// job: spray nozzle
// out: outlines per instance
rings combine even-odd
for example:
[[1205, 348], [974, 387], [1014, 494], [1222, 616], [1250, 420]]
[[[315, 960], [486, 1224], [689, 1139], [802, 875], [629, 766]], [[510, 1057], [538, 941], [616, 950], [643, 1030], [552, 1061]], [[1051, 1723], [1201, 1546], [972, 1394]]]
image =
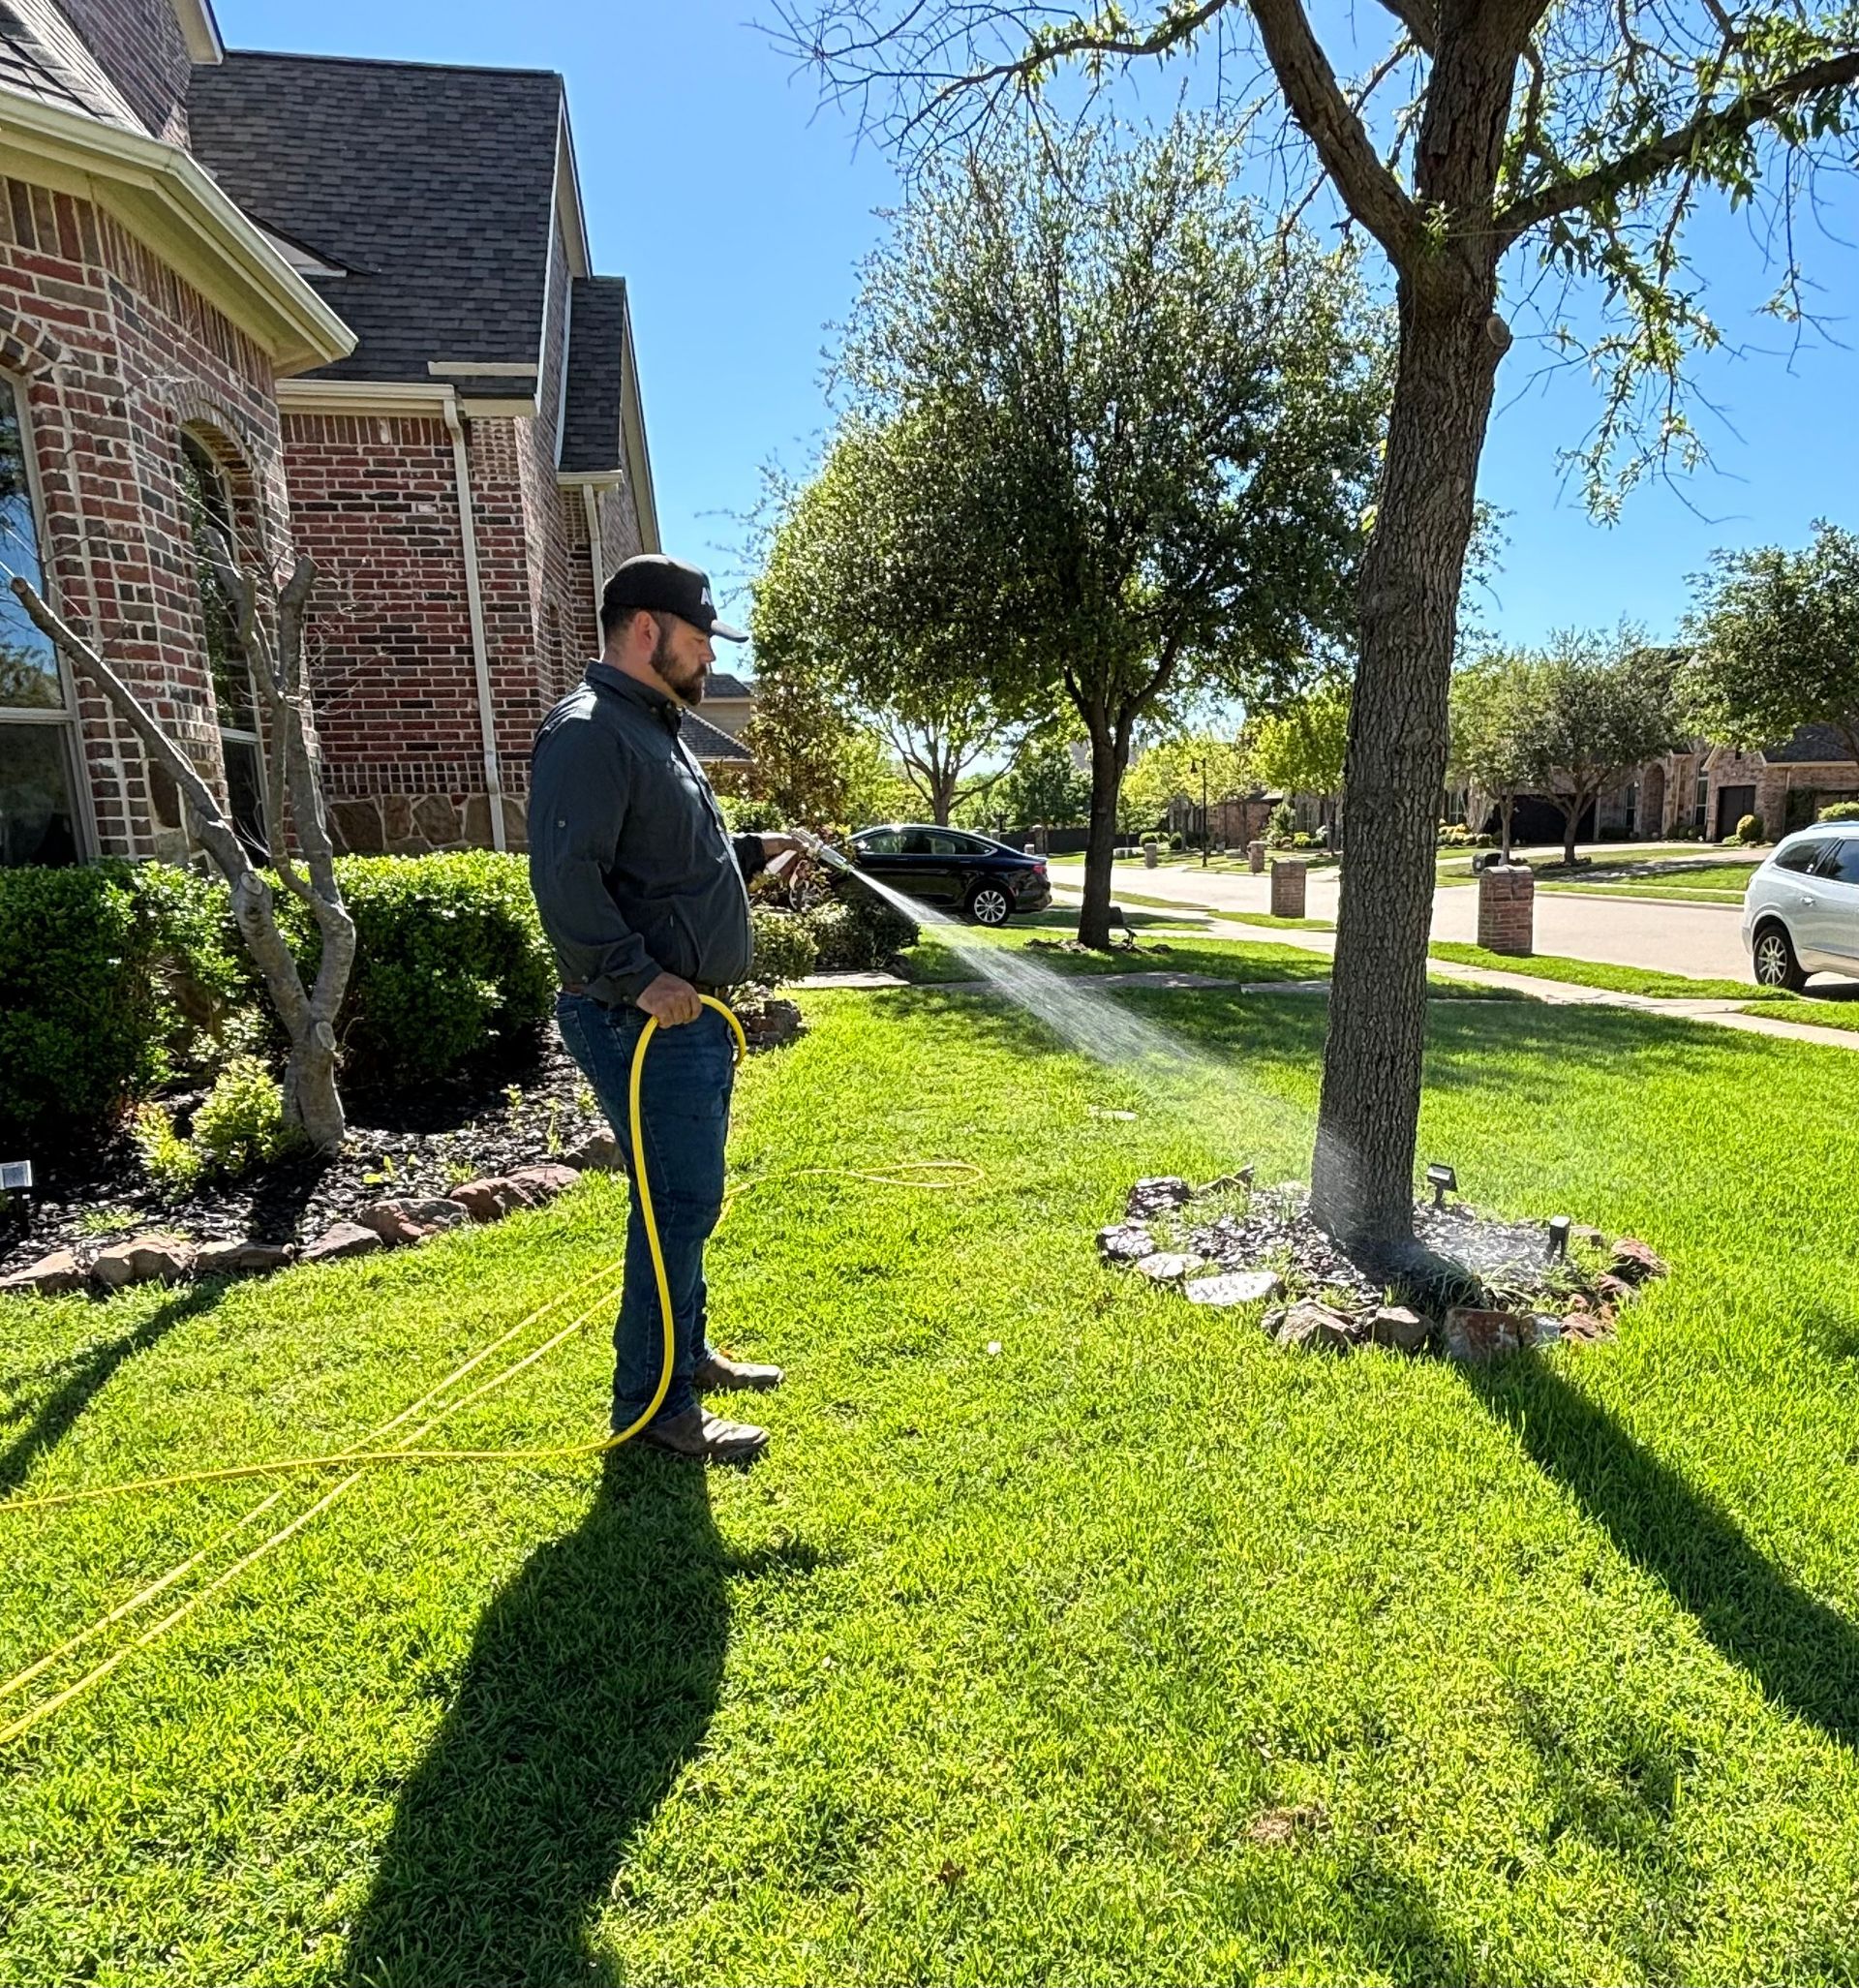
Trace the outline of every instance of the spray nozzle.
[[789, 831], [808, 857], [831, 870], [850, 873], [854, 872], [855, 866], [842, 852], [808, 830], [796, 827]]

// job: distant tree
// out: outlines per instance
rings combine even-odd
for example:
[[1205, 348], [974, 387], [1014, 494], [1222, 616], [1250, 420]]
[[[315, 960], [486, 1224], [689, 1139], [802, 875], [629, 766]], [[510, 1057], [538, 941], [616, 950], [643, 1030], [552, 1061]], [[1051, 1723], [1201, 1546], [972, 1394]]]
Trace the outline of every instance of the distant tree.
[[1075, 826], [1086, 820], [1090, 797], [1090, 780], [1076, 767], [1069, 742], [1051, 735], [1033, 738], [1020, 748], [992, 796], [993, 804], [1011, 825]]
[[1137, 731], [1184, 691], [1286, 687], [1345, 630], [1381, 428], [1381, 322], [1366, 310], [1350, 254], [1323, 254], [1308, 236], [1265, 226], [1232, 191], [1229, 149], [1187, 123], [1123, 148], [1090, 130], [938, 168], [919, 182], [891, 240], [869, 262], [838, 369], [854, 419], [905, 454], [913, 475], [876, 536], [908, 556], [866, 561], [888, 598], [883, 623], [918, 667], [965, 688], [981, 668], [1001, 713], [1068, 706], [1089, 741], [1092, 793], [1080, 937], [1106, 946], [1118, 797]]
[[1180, 798], [1198, 809], [1204, 791], [1209, 808], [1244, 793], [1256, 783], [1246, 748], [1237, 740], [1206, 732], [1171, 734], [1147, 746], [1132, 766], [1125, 779], [1125, 795], [1148, 824], [1161, 820], [1171, 803]]
[[1691, 722], [1706, 738], [1747, 749], [1783, 742], [1802, 725], [1824, 724], [1840, 738], [1846, 756], [1859, 763], [1859, 535], [1818, 520], [1811, 546], [1799, 552], [1774, 546], [1716, 555], [1709, 573], [1696, 578], [1697, 599], [1686, 628], [1695, 646], [1681, 677], [1681, 697]]
[[925, 479], [933, 474], [922, 424], [901, 420], [873, 425], [855, 416], [846, 420], [815, 477], [776, 497], [777, 514], [754, 593], [752, 623], [759, 657], [804, 676], [856, 714], [882, 738], [917, 800], [911, 810], [945, 825], [963, 802], [981, 799], [999, 777], [998, 761], [1022, 730], [1029, 690], [1038, 701], [1037, 688], [992, 667], [990, 651], [964, 624], [963, 607], [978, 582], [963, 566], [970, 546], [944, 540]]
[[1523, 652], [1488, 652], [1453, 674], [1450, 710], [1452, 748], [1448, 771], [1495, 802], [1499, 811], [1501, 851], [1506, 862], [1510, 858], [1514, 804], [1519, 793], [1529, 788], [1537, 764], [1535, 732], [1539, 711], [1534, 663]]
[[1342, 787], [1350, 708], [1349, 686], [1332, 681], [1265, 713], [1250, 730], [1250, 760], [1260, 782], [1287, 793], [1333, 794]]
[[1564, 815], [1564, 862], [1573, 865], [1579, 822], [1590, 806], [1635, 766], [1672, 749], [1681, 735], [1674, 680], [1678, 658], [1672, 651], [1649, 650], [1629, 627], [1612, 640], [1578, 631], [1557, 631], [1531, 672], [1528, 710], [1532, 714], [1529, 751], [1532, 783], [1547, 793]]

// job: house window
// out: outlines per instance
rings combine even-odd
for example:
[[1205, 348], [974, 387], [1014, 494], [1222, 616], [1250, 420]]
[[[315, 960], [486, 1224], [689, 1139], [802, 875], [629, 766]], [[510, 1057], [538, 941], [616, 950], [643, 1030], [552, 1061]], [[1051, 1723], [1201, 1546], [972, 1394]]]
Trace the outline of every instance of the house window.
[[1701, 832], [1706, 828], [1708, 817], [1708, 773], [1700, 768], [1695, 779], [1692, 816], [1693, 826]]
[[267, 857], [262, 749], [251, 667], [239, 638], [236, 609], [206, 555], [207, 534], [216, 530], [229, 547], [237, 548], [230, 496], [221, 465], [194, 435], [183, 433], [181, 440], [183, 481], [197, 546], [197, 578], [208, 661], [213, 686], [232, 826], [255, 856]]
[[[81, 855], [76, 812], [76, 724], [70, 686], [53, 644], [33, 624], [10, 589], [0, 590], [0, 865], [72, 863]], [[0, 561], [46, 593], [22, 388], [0, 375]]]
[[1626, 787], [1624, 806], [1624, 825], [1626, 835], [1630, 838], [1636, 831], [1638, 810], [1639, 786], [1637, 781], [1630, 781]]

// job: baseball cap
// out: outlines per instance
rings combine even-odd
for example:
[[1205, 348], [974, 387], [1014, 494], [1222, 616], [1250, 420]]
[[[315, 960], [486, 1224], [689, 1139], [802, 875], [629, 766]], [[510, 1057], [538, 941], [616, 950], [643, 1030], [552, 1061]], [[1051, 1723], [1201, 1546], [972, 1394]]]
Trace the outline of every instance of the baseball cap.
[[718, 621], [708, 577], [701, 569], [661, 554], [641, 554], [621, 563], [607, 582], [602, 598], [603, 618], [609, 619], [641, 610], [673, 615], [695, 626], [713, 637], [738, 643], [749, 640], [747, 632]]

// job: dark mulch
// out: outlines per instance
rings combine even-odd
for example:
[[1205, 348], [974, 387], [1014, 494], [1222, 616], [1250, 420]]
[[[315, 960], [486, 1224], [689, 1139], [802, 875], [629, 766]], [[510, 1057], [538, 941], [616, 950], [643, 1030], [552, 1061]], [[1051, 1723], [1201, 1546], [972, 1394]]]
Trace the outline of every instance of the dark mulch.
[[[543, 1161], [566, 1151], [605, 1124], [581, 1075], [551, 1030], [516, 1042], [468, 1073], [403, 1093], [353, 1089], [344, 1095], [351, 1130], [339, 1155], [291, 1157], [229, 1181], [206, 1183], [183, 1201], [168, 1202], [149, 1180], [126, 1130], [85, 1149], [35, 1156], [36, 1191], [31, 1198], [15, 1197], [0, 1217], [0, 1276], [63, 1246], [91, 1251], [133, 1232], [161, 1229], [198, 1241], [245, 1239], [283, 1243], [310, 1240], [333, 1223], [381, 1199], [440, 1197], [460, 1181]], [[185, 1130], [187, 1116], [205, 1094], [203, 1090], [163, 1098]], [[112, 1232], [102, 1229], [103, 1216], [121, 1218]]]

